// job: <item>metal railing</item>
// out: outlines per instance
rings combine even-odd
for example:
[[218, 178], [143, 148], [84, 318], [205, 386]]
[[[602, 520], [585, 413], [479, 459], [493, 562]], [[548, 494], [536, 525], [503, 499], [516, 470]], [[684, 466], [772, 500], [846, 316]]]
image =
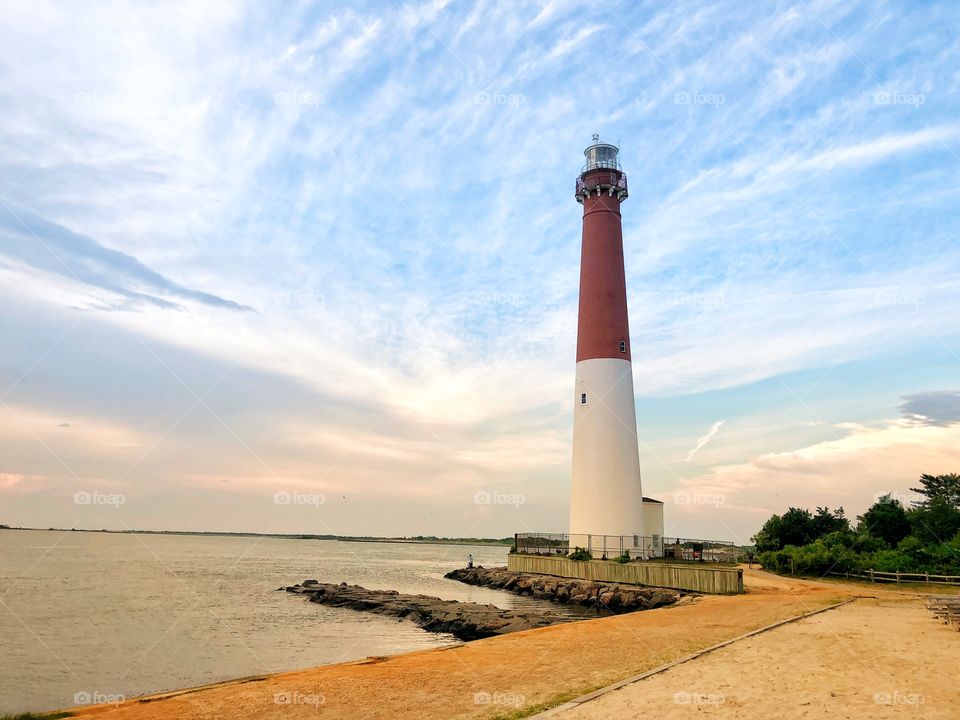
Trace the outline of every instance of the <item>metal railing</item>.
[[598, 187], [607, 187], [614, 186], [623, 190], [627, 190], [627, 175], [621, 172], [618, 176], [611, 171], [609, 179], [609, 182], [598, 181], [589, 186], [584, 181], [582, 175], [577, 177], [576, 182], [576, 192], [581, 192], [588, 189], [592, 189]]
[[594, 559], [605, 559], [610, 560], [627, 555], [632, 560], [658, 560], [678, 562], [718, 562], [733, 563], [738, 561], [740, 552], [732, 542], [658, 536], [550, 533], [516, 533], [515, 538], [515, 552], [524, 554], [566, 556], [578, 549], [588, 550]]
[[592, 161], [588, 161], [581, 167], [581, 174], [596, 169], [610, 169], [620, 171], [622, 171], [622, 166], [617, 160], [593, 160]]

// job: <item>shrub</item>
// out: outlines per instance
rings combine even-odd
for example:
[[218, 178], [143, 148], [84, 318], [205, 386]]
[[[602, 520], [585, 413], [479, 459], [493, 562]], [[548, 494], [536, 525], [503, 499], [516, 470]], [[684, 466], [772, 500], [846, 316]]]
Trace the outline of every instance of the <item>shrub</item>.
[[568, 555], [569, 559], [576, 561], [587, 561], [593, 559], [592, 553], [587, 549], [583, 549], [579, 547], [576, 547], [575, 550]]
[[864, 558], [869, 568], [883, 572], [914, 572], [917, 568], [917, 564], [911, 556], [905, 552], [898, 550], [886, 549], [875, 552], [871, 555]]
[[830, 572], [847, 572], [859, 570], [859, 555], [841, 542], [831, 543], [822, 538], [810, 544], [799, 547], [790, 545], [779, 551], [770, 551], [760, 554], [759, 559], [764, 568], [774, 572], [801, 575], [824, 575]]
[[831, 572], [865, 573], [871, 569], [883, 572], [924, 573], [960, 576], [960, 508], [946, 490], [955, 487], [957, 475], [944, 476], [923, 476], [920, 483], [933, 488], [930, 492], [916, 489], [929, 499], [909, 509], [889, 495], [882, 496], [860, 517], [858, 527], [852, 532], [841, 508], [834, 512], [818, 507], [815, 515], [806, 510], [791, 507], [783, 516], [773, 515], [755, 536], [757, 559], [764, 568], [776, 573], [822, 576]]

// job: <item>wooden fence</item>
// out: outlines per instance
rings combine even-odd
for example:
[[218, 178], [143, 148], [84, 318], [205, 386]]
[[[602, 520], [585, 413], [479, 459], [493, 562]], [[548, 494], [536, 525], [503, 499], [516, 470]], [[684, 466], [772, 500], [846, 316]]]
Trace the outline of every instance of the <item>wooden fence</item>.
[[960, 586], [960, 576], [939, 575], [927, 573], [916, 573], [886, 572], [870, 570], [862, 573], [829, 572], [827, 575], [868, 580], [872, 582], [894, 582], [898, 584], [902, 582]]
[[610, 582], [668, 588], [712, 594], [735, 594], [743, 592], [742, 570], [738, 568], [722, 568], [699, 565], [676, 565], [659, 562], [637, 562], [621, 563], [600, 560], [576, 561], [561, 557], [529, 555], [515, 553], [508, 555], [508, 569], [515, 572], [541, 574], [601, 582]]

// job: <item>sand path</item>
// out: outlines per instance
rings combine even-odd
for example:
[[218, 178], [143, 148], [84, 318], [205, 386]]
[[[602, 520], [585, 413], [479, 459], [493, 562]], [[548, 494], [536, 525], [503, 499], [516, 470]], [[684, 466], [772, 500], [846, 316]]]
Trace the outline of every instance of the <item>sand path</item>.
[[952, 720], [960, 717], [960, 692], [955, 675], [960, 658], [960, 633], [934, 621], [916, 601], [891, 600], [885, 592], [884, 599], [862, 600], [743, 640], [591, 700], [570, 711], [550, 713], [557, 720], [593, 720], [633, 718], [643, 715], [668, 720], [694, 718], [782, 718], [866, 720], [907, 717]]
[[[173, 718], [415, 718], [445, 720], [453, 718], [489, 718], [556, 706], [589, 692], [678, 659], [706, 647], [782, 620], [832, 604], [860, 593], [902, 596], [868, 586], [784, 579], [758, 571], [745, 572], [746, 595], [701, 597], [689, 604], [538, 629], [469, 643], [460, 646], [297, 671], [127, 702], [117, 706], [74, 708], [80, 717], [150, 720]], [[727, 668], [728, 682], [755, 684], [759, 675], [754, 668], [748, 676], [735, 666]], [[922, 626], [929, 630], [940, 628], [931, 621], [909, 625], [909, 635]], [[880, 686], [874, 692], [897, 688], [914, 693], [910, 685]], [[913, 655], [901, 658], [901, 663], [912, 664], [917, 660]], [[788, 655], [796, 650], [785, 646], [782, 651]]]

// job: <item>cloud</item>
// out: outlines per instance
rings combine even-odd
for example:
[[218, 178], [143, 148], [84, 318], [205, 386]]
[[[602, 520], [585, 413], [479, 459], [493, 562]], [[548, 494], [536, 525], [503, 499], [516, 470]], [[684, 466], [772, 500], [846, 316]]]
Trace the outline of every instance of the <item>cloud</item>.
[[795, 159], [785, 161], [781, 166], [773, 168], [774, 173], [784, 170], [830, 170], [846, 166], [857, 167], [881, 161], [897, 155], [932, 147], [942, 151], [948, 141], [956, 139], [960, 134], [960, 126], [956, 125], [933, 127], [913, 132], [892, 134], [850, 146], [830, 148], [808, 159], [799, 162]]
[[912, 421], [920, 425], [947, 426], [960, 421], [960, 391], [935, 391], [905, 396], [900, 408], [902, 415]]
[[696, 446], [690, 451], [684, 461], [689, 463], [699, 451], [710, 442], [710, 441], [718, 432], [725, 422], [725, 420], [721, 420], [712, 424], [707, 433], [698, 439]]
[[[837, 389], [835, 405], [804, 398], [827, 426], [889, 417], [879, 398], [917, 393], [917, 373], [930, 346], [955, 345], [959, 269], [956, 170], [958, 100], [951, 39], [929, 34], [930, 11], [903, 7], [896, 16], [867, 4], [781, 10], [754, 4], [647, 6], [501, 3], [343, 6], [302, 4], [279, 15], [266, 5], [197, 3], [71, 13], [37, 0], [26, 14], [10, 3], [0, 8], [0, 65], [19, 71], [0, 74], [0, 200], [0, 245], [0, 323], [29, 307], [0, 369], [12, 383], [74, 321], [79, 325], [18, 387], [18, 401], [76, 426], [52, 440], [63, 442], [100, 423], [128, 423], [148, 435], [164, 430], [194, 399], [170, 377], [169, 368], [201, 390], [235, 362], [221, 416], [279, 477], [308, 484], [343, 447], [336, 481], [356, 490], [456, 496], [481, 473], [528, 485], [525, 524], [561, 529], [569, 452], [571, 384], [575, 346], [580, 211], [570, 190], [591, 132], [621, 140], [632, 192], [623, 212], [636, 387], [641, 396], [689, 405], [691, 413], [663, 428], [680, 474], [696, 472], [722, 448], [725, 468], [799, 443], [795, 424], [776, 437], [734, 442], [747, 405], [762, 418], [778, 417], [782, 396], [751, 394], [751, 387], [795, 373], [826, 373]], [[209, 487], [254, 487], [274, 481], [216, 419], [203, 412], [185, 418], [190, 435], [167, 438], [129, 477], [163, 491], [210, 479]], [[433, 522], [434, 503], [386, 507], [391, 522]], [[719, 417], [725, 418], [723, 446], [691, 450], [689, 441]], [[858, 376], [859, 363], [890, 363], [881, 388]], [[97, 437], [70, 449], [99, 470]], [[454, 532], [475, 508], [443, 509]], [[477, 532], [512, 533], [517, 516], [510, 516]], [[611, 57], [615, 72], [584, 72], [597, 57]], [[710, 517], [682, 512], [688, 536]], [[677, 103], [676, 94], [713, 98], [712, 104]], [[182, 518], [175, 508], [153, 524], [168, 527]], [[364, 532], [371, 513], [356, 511], [354, 531]], [[943, 25], [955, 24], [956, 9], [942, 8]], [[31, 474], [32, 455], [15, 472]], [[247, 522], [264, 516], [253, 504]]]
[[772, 513], [781, 513], [789, 507], [843, 506], [850, 517], [860, 514], [882, 493], [891, 492], [907, 497], [921, 473], [941, 474], [960, 470], [960, 424], [942, 425], [920, 425], [904, 420], [890, 420], [879, 426], [848, 424], [835, 428], [838, 438], [783, 452], [761, 454], [746, 462], [717, 466], [708, 472], [680, 482], [685, 497], [711, 499], [713, 503], [674, 505], [669, 509], [721, 534], [726, 526], [744, 542]]
[[9, 259], [20, 261], [38, 269], [121, 295], [126, 299], [122, 309], [133, 309], [140, 303], [150, 304], [166, 309], [180, 309], [180, 305], [157, 295], [167, 296], [216, 308], [235, 310], [250, 310], [250, 308], [212, 294], [185, 287], [159, 274], [128, 254], [105, 247], [93, 239], [50, 221], [27, 209], [3, 203], [0, 213], [0, 251]]

